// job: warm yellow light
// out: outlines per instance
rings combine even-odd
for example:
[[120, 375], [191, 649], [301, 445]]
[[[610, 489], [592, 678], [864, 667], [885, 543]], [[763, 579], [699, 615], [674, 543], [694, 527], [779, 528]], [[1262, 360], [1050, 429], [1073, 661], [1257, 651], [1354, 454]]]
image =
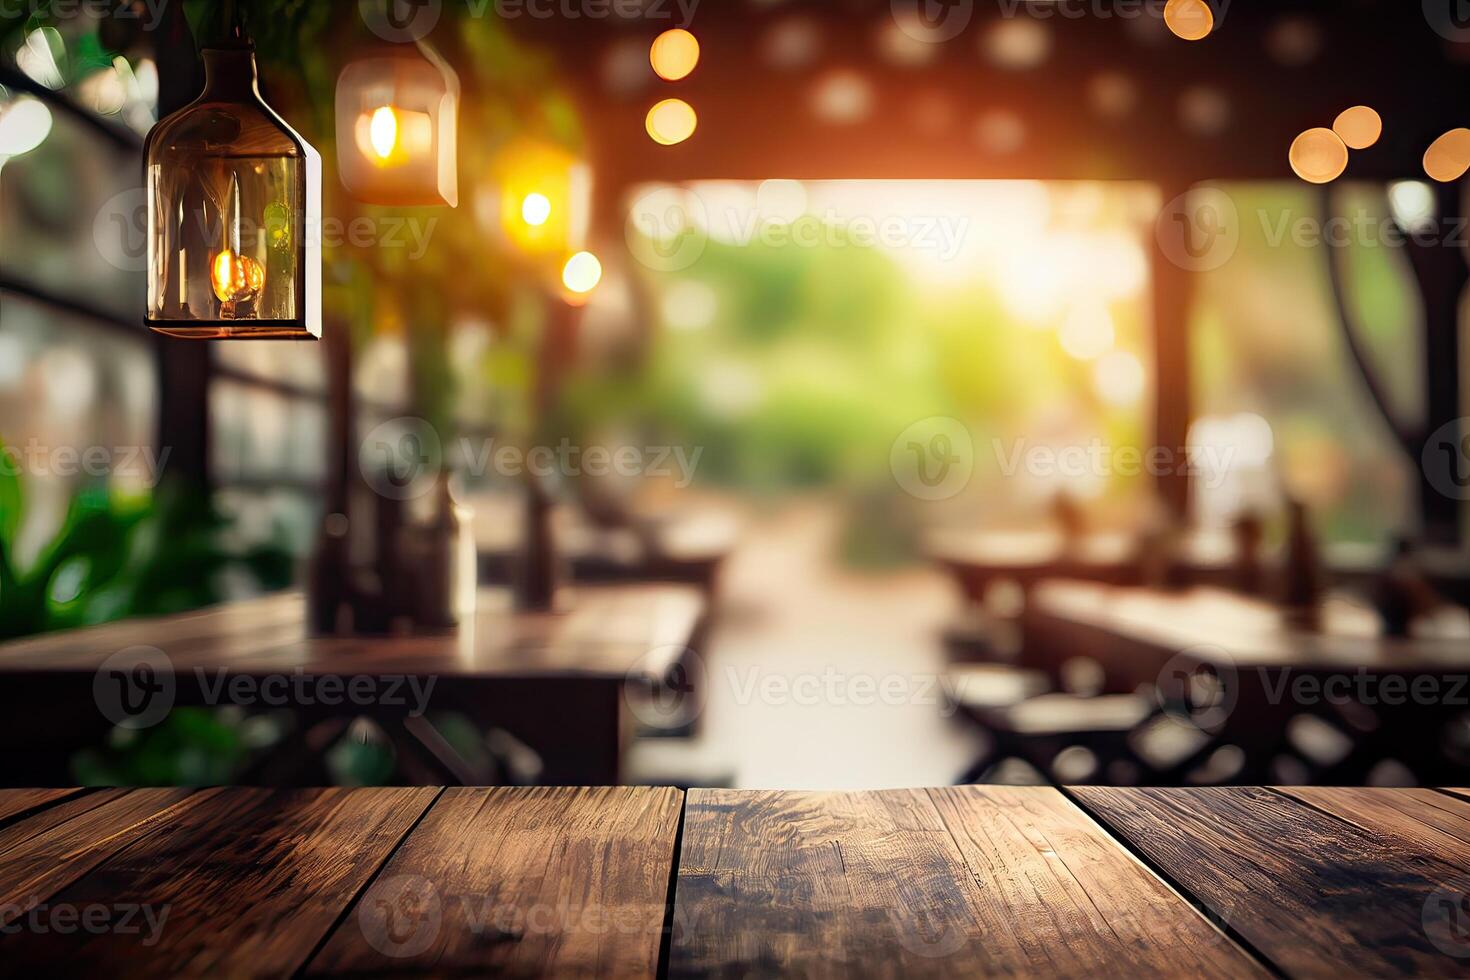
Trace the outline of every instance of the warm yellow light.
[[682, 29], [672, 29], [664, 32], [655, 39], [650, 50], [650, 61], [654, 71], [661, 78], [668, 81], [676, 81], [687, 77], [695, 68], [699, 60], [700, 50], [698, 41], [689, 31]]
[[225, 249], [216, 255], [211, 267], [211, 279], [215, 294], [222, 303], [248, 302], [256, 298], [262, 290], [265, 276], [264, 269], [256, 260], [248, 256], [240, 255], [229, 249]]
[[390, 106], [382, 106], [359, 116], [354, 131], [358, 150], [377, 166], [383, 168], [397, 166], [431, 153], [433, 146], [433, 121], [427, 113], [403, 110]]
[[1434, 141], [1424, 155], [1423, 163], [1426, 174], [1432, 179], [1441, 182], [1450, 182], [1460, 179], [1470, 168], [1470, 129], [1458, 128], [1444, 134]]
[[1325, 184], [1342, 175], [1348, 163], [1348, 150], [1342, 139], [1331, 129], [1319, 127], [1302, 132], [1292, 143], [1289, 153], [1290, 164], [1295, 173], [1304, 180], [1317, 184]]
[[539, 227], [545, 224], [551, 215], [552, 206], [550, 201], [545, 195], [538, 192], [534, 192], [525, 196], [521, 205], [521, 213], [522, 219], [528, 226]]
[[1189, 41], [1197, 41], [1206, 37], [1212, 32], [1214, 25], [1214, 16], [1209, 4], [1203, 0], [1168, 0], [1164, 12], [1164, 19], [1167, 26], [1176, 36]]
[[1378, 141], [1382, 132], [1382, 119], [1372, 107], [1358, 105], [1345, 110], [1334, 121], [1333, 130], [1350, 149], [1359, 150], [1369, 148]]
[[655, 104], [649, 111], [646, 118], [646, 129], [651, 138], [663, 145], [674, 145], [688, 139], [694, 132], [697, 126], [697, 117], [693, 108], [681, 99], [667, 99]]
[[591, 252], [583, 251], [572, 256], [564, 266], [562, 280], [567, 289], [574, 293], [586, 294], [596, 287], [602, 277], [602, 267], [600, 261]]
[[370, 124], [370, 144], [378, 157], [385, 160], [390, 158], [398, 141], [398, 123], [396, 115], [390, 107], [385, 106], [377, 109], [372, 114]]

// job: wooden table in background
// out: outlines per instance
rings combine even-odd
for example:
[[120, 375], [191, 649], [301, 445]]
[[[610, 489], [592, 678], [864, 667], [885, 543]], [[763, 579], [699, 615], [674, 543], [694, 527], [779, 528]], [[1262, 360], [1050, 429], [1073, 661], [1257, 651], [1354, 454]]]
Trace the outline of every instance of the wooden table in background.
[[[93, 681], [109, 656], [140, 645], [161, 650], [174, 681], [173, 704], [183, 706], [218, 703], [211, 690], [222, 678], [369, 678], [431, 680], [430, 710], [460, 712], [481, 725], [506, 729], [536, 750], [543, 760], [542, 782], [550, 784], [605, 784], [618, 782], [626, 685], [663, 683], [695, 639], [707, 606], [698, 589], [668, 584], [565, 588], [555, 612], [517, 612], [505, 592], [484, 591], [473, 625], [442, 633], [401, 636], [313, 637], [307, 633], [304, 596], [291, 592], [162, 618], [129, 620], [92, 628], [39, 636], [0, 645], [0, 747], [7, 760], [0, 781], [9, 786], [65, 781], [69, 753], [97, 741], [109, 726], [94, 696]], [[391, 732], [408, 721], [405, 708], [397, 705], [332, 706], [286, 704], [308, 719], [371, 716]], [[430, 733], [421, 758], [436, 783], [461, 776], [449, 770]], [[394, 697], [405, 697], [412, 689], [402, 680]]]
[[962, 787], [948, 789], [829, 793], [649, 789], [14, 790], [0, 792], [0, 975], [157, 976], [819, 976], [842, 977], [1101, 976], [1257, 977], [1462, 976], [1470, 971], [1470, 802], [1464, 790], [1194, 789], [1167, 790]]

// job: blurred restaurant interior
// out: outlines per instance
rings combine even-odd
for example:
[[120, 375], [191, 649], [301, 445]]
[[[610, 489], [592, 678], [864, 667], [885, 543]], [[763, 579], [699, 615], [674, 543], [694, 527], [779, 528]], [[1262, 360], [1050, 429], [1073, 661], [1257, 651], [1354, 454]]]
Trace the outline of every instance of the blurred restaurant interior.
[[[0, 4], [0, 729], [5, 786], [636, 785], [853, 790], [964, 784], [1463, 786], [1470, 767], [1470, 546], [1470, 346], [1463, 341], [1470, 26], [1396, 0], [940, 3], [927, 0], [362, 0], [18, 1]], [[327, 692], [319, 679], [366, 674], [403, 688]]]

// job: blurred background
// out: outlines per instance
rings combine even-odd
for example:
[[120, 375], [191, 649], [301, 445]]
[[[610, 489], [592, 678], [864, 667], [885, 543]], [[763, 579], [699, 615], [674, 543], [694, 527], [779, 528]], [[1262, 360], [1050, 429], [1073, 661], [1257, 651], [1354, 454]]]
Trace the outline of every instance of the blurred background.
[[[390, 208], [354, 202], [337, 179], [332, 94], [340, 68], [375, 39], [370, 4], [260, 0], [248, 9], [267, 101], [324, 156], [324, 342], [178, 343], [141, 329], [147, 251], [140, 153], [150, 126], [197, 91], [196, 43], [213, 5], [162, 2], [84, 9], [33, 1], [0, 20], [0, 439], [16, 464], [0, 475], [0, 639], [246, 599], [306, 584], [339, 470], [357, 471], [361, 448], [428, 423], [474, 532], [481, 586], [514, 586], [535, 547], [551, 547], [566, 580], [679, 579], [705, 589], [715, 614], [701, 650], [698, 734], [635, 740], [627, 779], [749, 786], [919, 785], [953, 781], [995, 737], [949, 695], [873, 704], [830, 689], [813, 704], [753, 693], [765, 677], [897, 677], [942, 691], [956, 664], [1022, 665], [1031, 573], [1164, 589], [1213, 583], [1257, 556], [1269, 567], [1314, 559], [1366, 609], [1399, 554], [1424, 555], [1411, 579], [1463, 603], [1464, 496], [1438, 490], [1420, 455], [1429, 434], [1465, 415], [1459, 297], [1421, 253], [1462, 255], [1462, 244], [1385, 245], [1383, 230], [1454, 224], [1461, 185], [1426, 174], [1424, 148], [1461, 123], [1467, 44], [1419, 10], [1385, 2], [1162, 5], [947, 4], [942, 15], [900, 2], [628, 4], [627, 17], [453, 2], [403, 5], [460, 78], [458, 208]], [[226, 709], [189, 711], [78, 757], [72, 774], [85, 781], [224, 781], [275, 732], [269, 719]], [[543, 538], [521, 474], [500, 472], [490, 448], [566, 442], [665, 457], [630, 476], [559, 472], [529, 492], [546, 507]], [[1323, 179], [1293, 140], [1359, 103], [1381, 115], [1384, 136]], [[662, 79], [649, 44], [676, 27], [699, 39], [698, 67], [686, 78]], [[341, 446], [332, 426], [333, 335], [349, 372], [353, 439]], [[369, 745], [339, 764], [343, 781], [373, 781], [385, 771]], [[1056, 670], [1047, 685], [1081, 698], [1107, 688]], [[1056, 778], [1029, 756], [992, 778]], [[1352, 222], [1342, 242], [1322, 243], [1333, 212]], [[1087, 576], [1074, 563], [1094, 553], [1109, 571]]]

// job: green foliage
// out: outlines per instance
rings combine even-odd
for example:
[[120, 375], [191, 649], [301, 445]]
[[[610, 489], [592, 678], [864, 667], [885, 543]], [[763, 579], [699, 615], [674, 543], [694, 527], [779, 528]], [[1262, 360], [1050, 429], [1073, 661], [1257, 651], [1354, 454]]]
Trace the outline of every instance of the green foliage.
[[187, 610], [222, 600], [221, 577], [228, 569], [244, 572], [265, 589], [282, 587], [291, 581], [292, 559], [284, 546], [265, 546], [237, 552], [225, 544], [225, 522], [208, 502], [165, 485], [151, 498], [120, 498], [101, 488], [87, 488], [74, 495], [61, 527], [28, 568], [17, 568], [14, 544], [24, 506], [22, 486], [12, 467], [0, 467], [0, 639], [95, 624], [130, 615], [156, 615]]
[[265, 716], [249, 717], [238, 709], [175, 708], [160, 724], [143, 730], [115, 728], [103, 746], [78, 752], [72, 763], [73, 775], [80, 784], [90, 786], [205, 786], [226, 784], [236, 777], [253, 749], [278, 738], [273, 719]]

